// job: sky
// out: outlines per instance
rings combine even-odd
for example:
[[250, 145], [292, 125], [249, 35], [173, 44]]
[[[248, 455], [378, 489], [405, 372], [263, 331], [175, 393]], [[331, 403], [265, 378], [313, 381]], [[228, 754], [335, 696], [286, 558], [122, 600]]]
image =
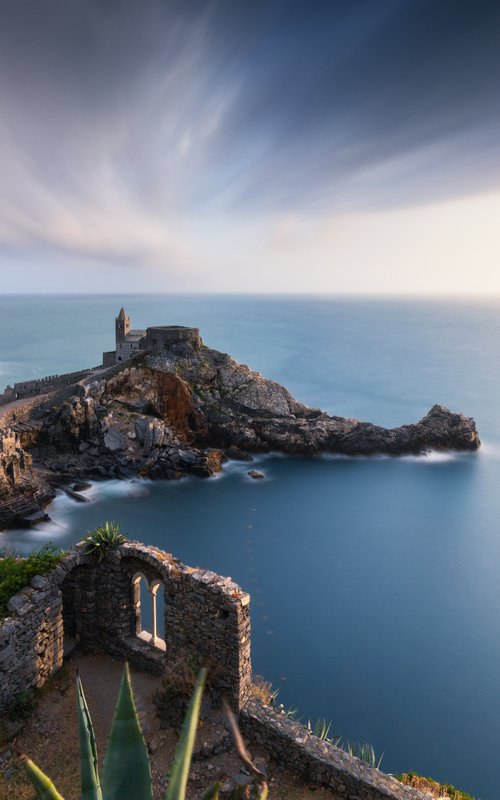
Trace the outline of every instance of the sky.
[[500, 294], [500, 2], [492, 0], [271, 0], [0, 0], [0, 292], [299, 292], [376, 295], [450, 295]]

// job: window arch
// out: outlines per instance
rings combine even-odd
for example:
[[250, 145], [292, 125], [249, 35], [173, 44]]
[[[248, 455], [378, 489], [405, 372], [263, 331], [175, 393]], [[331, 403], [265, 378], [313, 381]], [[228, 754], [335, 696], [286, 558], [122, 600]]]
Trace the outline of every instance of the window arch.
[[[157, 596], [163, 599], [163, 585], [159, 579], [149, 581], [142, 572], [138, 572], [132, 577], [134, 621], [135, 636], [159, 649], [165, 650], [165, 643], [159, 634], [163, 634], [163, 619], [158, 619]], [[163, 612], [163, 602], [159, 607]]]

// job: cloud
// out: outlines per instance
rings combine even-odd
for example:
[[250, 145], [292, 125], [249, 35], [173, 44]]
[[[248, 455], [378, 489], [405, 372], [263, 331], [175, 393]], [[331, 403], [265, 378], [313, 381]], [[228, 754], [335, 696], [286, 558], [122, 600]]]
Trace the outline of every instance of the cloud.
[[[89, 264], [141, 268], [155, 275], [213, 278], [213, 284], [238, 283], [236, 272], [248, 261], [239, 254], [242, 249], [265, 262], [295, 219], [313, 229], [326, 218], [423, 205], [499, 188], [500, 110], [498, 103], [500, 6], [487, 0], [475, 4], [454, 0], [319, 1], [312, 5], [298, 0], [245, 3], [145, 0], [20, 0], [0, 4], [0, 270], [4, 272], [16, 258], [32, 263], [66, 256], [75, 268], [90, 269]], [[234, 260], [220, 272], [224, 253], [232, 251]]]

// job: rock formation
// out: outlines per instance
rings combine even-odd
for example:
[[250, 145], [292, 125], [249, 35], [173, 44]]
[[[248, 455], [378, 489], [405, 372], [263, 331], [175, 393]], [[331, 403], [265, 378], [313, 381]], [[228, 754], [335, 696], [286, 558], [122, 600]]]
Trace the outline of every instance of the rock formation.
[[286, 388], [239, 363], [226, 354], [184, 342], [173, 345], [162, 355], [145, 355], [140, 365], [127, 367], [109, 379], [88, 377], [78, 385], [76, 394], [63, 402], [33, 411], [29, 424], [22, 426], [23, 446], [29, 448], [36, 465], [49, 472], [53, 483], [84, 478], [130, 477], [137, 474], [154, 478], [177, 478], [188, 473], [204, 476], [217, 472], [226, 458], [250, 458], [251, 453], [276, 451], [306, 455], [333, 453], [346, 455], [417, 454], [431, 449], [474, 451], [480, 444], [474, 420], [436, 405], [417, 423], [389, 429], [352, 419], [329, 415], [295, 400]]

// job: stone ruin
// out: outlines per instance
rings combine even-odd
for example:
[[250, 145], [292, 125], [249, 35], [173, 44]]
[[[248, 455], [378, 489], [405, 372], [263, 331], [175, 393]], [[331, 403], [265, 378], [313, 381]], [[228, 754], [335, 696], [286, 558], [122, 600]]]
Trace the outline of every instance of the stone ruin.
[[[63, 660], [77, 645], [84, 650], [104, 652], [128, 661], [138, 668], [163, 675], [171, 664], [195, 660], [210, 667], [212, 675], [211, 690], [216, 702], [224, 694], [239, 716], [240, 727], [248, 740], [259, 745], [282, 765], [318, 785], [324, 785], [346, 800], [428, 800], [426, 796], [313, 735], [301, 724], [270, 706], [265, 706], [253, 697], [250, 644], [250, 596], [232, 581], [209, 570], [187, 567], [171, 555], [153, 547], [127, 541], [115, 550], [108, 550], [101, 562], [85, 552], [81, 544], [64, 557], [48, 576], [34, 576], [30, 585], [11, 598], [8, 604], [10, 616], [0, 624], [0, 713], [4, 713], [20, 692], [30, 687], [40, 687], [62, 666]], [[151, 601], [148, 608], [141, 608], [141, 583], [149, 593]], [[160, 638], [158, 622], [162, 615], [165, 634]], [[9, 437], [4, 447], [18, 451]]]
[[[10, 617], [0, 627], [0, 713], [24, 687], [41, 687], [48, 677], [60, 668], [64, 657], [77, 645], [87, 651], [100, 651], [127, 660], [138, 668], [161, 675], [171, 654], [188, 659], [194, 655], [219, 668], [218, 689], [228, 695], [235, 708], [239, 709], [248, 701], [251, 685], [249, 596], [228, 578], [223, 578], [208, 570], [189, 568], [163, 551], [128, 541], [116, 550], [109, 550], [101, 563], [85, 553], [81, 546], [63, 558], [58, 566], [46, 577], [36, 576], [29, 587], [16, 594], [9, 602]], [[151, 605], [146, 618], [141, 607], [141, 583], [150, 593]], [[164, 620], [165, 630], [164, 640], [158, 636], [157, 623], [161, 614]], [[161, 607], [158, 601], [160, 586], [163, 599]]]

